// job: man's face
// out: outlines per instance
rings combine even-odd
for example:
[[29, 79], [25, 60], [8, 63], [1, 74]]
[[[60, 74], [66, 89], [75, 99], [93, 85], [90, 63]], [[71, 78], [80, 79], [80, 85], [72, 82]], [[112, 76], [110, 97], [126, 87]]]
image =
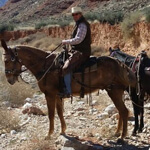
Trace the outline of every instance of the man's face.
[[74, 21], [78, 21], [82, 15], [81, 13], [74, 13], [72, 14]]

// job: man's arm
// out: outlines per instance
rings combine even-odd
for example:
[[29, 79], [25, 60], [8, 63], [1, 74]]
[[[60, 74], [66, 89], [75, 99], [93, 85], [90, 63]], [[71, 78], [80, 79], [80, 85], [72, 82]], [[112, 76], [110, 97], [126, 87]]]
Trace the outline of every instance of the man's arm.
[[65, 44], [76, 45], [82, 42], [84, 39], [86, 35], [87, 31], [87, 25], [86, 27], [85, 23], [80, 23], [82, 24], [79, 24], [76, 36], [74, 38], [66, 40], [62, 40], [62, 43]]

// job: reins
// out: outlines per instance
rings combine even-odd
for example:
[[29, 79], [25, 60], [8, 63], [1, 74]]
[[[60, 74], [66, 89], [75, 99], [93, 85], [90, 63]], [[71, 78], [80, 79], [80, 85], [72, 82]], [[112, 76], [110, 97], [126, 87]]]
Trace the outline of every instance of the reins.
[[52, 50], [50, 54], [46, 57], [46, 59], [50, 57], [49, 56], [61, 46], [62, 46], [62, 43], [60, 43], [56, 48]]
[[[11, 57], [11, 61], [15, 61], [18, 62], [22, 67], [23, 63], [22, 65], [21, 60], [19, 60], [17, 56], [18, 56], [18, 54], [16, 49], [15, 47], [15, 52], [10, 51], [13, 52], [9, 54]], [[45, 72], [44, 75], [37, 81], [39, 82], [43, 79], [52, 67], [57, 57], [56, 57], [50, 66]], [[46, 56], [46, 59], [48, 59], [54, 51], [56, 51], [61, 45], [62, 47], [62, 43], [60, 43], [56, 48], [52, 50], [48, 56]], [[25, 69], [18, 73], [21, 74], [19, 75], [22, 81], [23, 81], [28, 84], [30, 84], [28, 82], [24, 81], [23, 77], [22, 79], [21, 73], [22, 73], [28, 70], [26, 67]], [[5, 73], [15, 74], [15, 68], [11, 70], [5, 70]], [[33, 66], [38, 65], [36, 64], [40, 64], [38, 63], [33, 65]], [[4, 55], [6, 55], [5, 53]]]

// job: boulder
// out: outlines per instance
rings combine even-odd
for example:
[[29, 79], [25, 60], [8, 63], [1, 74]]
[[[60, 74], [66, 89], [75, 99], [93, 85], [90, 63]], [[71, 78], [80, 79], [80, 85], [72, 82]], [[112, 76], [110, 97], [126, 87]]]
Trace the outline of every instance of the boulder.
[[113, 105], [115, 104], [110, 104], [112, 105], [107, 106], [104, 111], [108, 113], [110, 115], [112, 115], [118, 112], [115, 106]]
[[31, 114], [36, 115], [40, 115], [45, 116], [45, 115], [39, 108], [35, 107], [30, 107], [25, 109], [21, 112], [24, 114], [29, 114], [27, 115]]

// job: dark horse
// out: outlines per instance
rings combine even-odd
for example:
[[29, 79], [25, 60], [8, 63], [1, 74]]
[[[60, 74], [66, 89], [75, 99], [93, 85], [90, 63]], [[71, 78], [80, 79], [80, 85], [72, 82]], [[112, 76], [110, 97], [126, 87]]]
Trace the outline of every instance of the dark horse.
[[[47, 103], [48, 109], [48, 114], [50, 122], [49, 126], [48, 139], [54, 130], [54, 120], [55, 108], [56, 108], [61, 124], [61, 133], [65, 135], [66, 126], [65, 121], [63, 115], [63, 111], [62, 102], [58, 96], [59, 88], [59, 74], [58, 69], [56, 66], [55, 61], [59, 55], [52, 53], [50, 54], [36, 48], [31, 47], [27, 46], [17, 46], [13, 48], [7, 47], [7, 46], [4, 40], [1, 40], [2, 47], [4, 48], [5, 52], [4, 54], [5, 70], [6, 77], [9, 83], [12, 85], [16, 82], [18, 77], [22, 71], [20, 66], [24, 65], [31, 71], [36, 78], [40, 89], [45, 95]], [[97, 60], [97, 70], [92, 72], [85, 73], [84, 84], [88, 86], [90, 77], [92, 79], [90, 85], [91, 91], [94, 91], [98, 89], [105, 89], [115, 105], [119, 112], [119, 118], [117, 130], [115, 135], [120, 135], [120, 131], [122, 130], [121, 137], [122, 141], [126, 135], [127, 131], [127, 127], [128, 111], [123, 101], [122, 100], [122, 96], [126, 87], [130, 86], [135, 86], [136, 82], [136, 78], [134, 74], [127, 66], [111, 57], [98, 57]], [[72, 95], [79, 95], [81, 86], [76, 80], [81, 81], [81, 77], [82, 78], [80, 73], [74, 73], [74, 79], [72, 79]], [[85, 93], [88, 93], [90, 91], [89, 88], [85, 88]], [[123, 129], [122, 127], [123, 124]]]
[[[142, 52], [136, 57], [123, 53], [119, 48], [114, 50], [113, 51], [110, 47], [109, 52], [110, 50], [110, 56], [117, 58], [119, 60], [124, 63], [131, 68], [132, 68], [133, 72], [135, 72], [135, 74], [137, 78], [137, 83], [138, 83], [136, 87], [135, 88], [131, 88], [131, 92], [130, 95], [132, 100], [134, 112], [135, 120], [135, 126], [133, 131], [133, 135], [135, 135], [137, 131], [142, 132], [142, 130], [144, 126], [144, 116], [143, 118], [144, 110], [144, 98], [146, 93], [149, 94], [150, 94], [150, 59], [144, 51]], [[140, 124], [138, 119], [138, 117], [139, 115], [140, 117]]]

